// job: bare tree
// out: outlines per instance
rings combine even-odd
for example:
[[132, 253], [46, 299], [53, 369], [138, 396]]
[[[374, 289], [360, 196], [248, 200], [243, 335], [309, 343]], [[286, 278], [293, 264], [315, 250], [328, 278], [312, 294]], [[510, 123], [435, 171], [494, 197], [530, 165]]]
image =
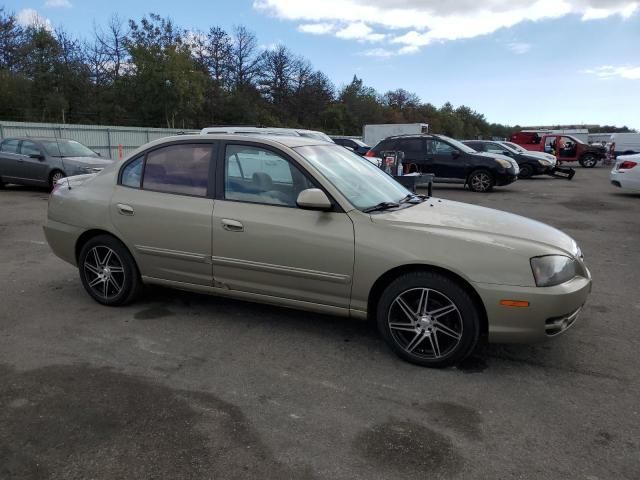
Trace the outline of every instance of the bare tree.
[[235, 89], [241, 89], [252, 84], [257, 73], [260, 59], [256, 54], [257, 46], [257, 41], [255, 35], [249, 31], [243, 26], [236, 26], [234, 30], [233, 47], [232, 45], [231, 55], [234, 83]]
[[127, 55], [126, 40], [129, 34], [126, 24], [116, 13], [110, 17], [106, 30], [94, 26], [95, 37], [98, 45], [102, 51], [102, 54], [106, 56], [106, 61], [107, 71], [110, 73], [111, 81], [116, 82], [120, 77], [123, 72], [123, 65], [126, 61]]

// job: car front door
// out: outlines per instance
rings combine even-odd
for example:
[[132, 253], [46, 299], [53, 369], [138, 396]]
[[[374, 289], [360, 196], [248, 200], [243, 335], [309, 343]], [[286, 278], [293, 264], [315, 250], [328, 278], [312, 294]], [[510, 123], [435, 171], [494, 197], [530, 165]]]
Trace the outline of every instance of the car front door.
[[34, 185], [48, 185], [49, 168], [44, 153], [38, 145], [32, 141], [28, 140], [23, 140], [20, 145], [20, 157], [17, 162], [17, 168], [22, 179], [26, 183], [30, 183]]
[[19, 170], [18, 167], [18, 160], [20, 160], [19, 147], [20, 140], [14, 139], [5, 139], [0, 145], [0, 177], [3, 182], [15, 181], [19, 181], [16, 176]]
[[298, 208], [296, 202], [299, 191], [320, 187], [284, 152], [264, 146], [247, 143], [235, 142], [224, 145], [217, 173], [219, 177], [213, 219], [213, 261], [214, 281], [217, 287], [265, 296], [283, 298], [303, 302], [345, 308], [349, 306], [354, 260], [354, 232], [352, 222], [346, 213], [339, 211], [317, 211]]
[[428, 140], [428, 149], [433, 160], [433, 171], [436, 177], [446, 179], [457, 179], [464, 180], [466, 177], [466, 167], [465, 154], [453, 146], [439, 139], [433, 138]]
[[210, 143], [181, 143], [162, 146], [127, 162], [121, 170], [119, 180], [112, 197], [110, 207], [110, 218], [121, 238], [133, 253], [143, 276], [175, 282], [211, 286], [213, 282], [211, 260], [211, 221], [214, 207], [213, 192], [214, 159], [212, 153], [215, 144]]

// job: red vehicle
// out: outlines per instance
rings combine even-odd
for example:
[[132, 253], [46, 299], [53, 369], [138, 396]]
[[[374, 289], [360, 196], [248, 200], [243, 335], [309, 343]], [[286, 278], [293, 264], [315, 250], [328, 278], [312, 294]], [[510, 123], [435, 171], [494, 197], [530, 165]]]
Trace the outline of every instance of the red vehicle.
[[603, 146], [589, 145], [570, 135], [562, 134], [542, 134], [535, 132], [519, 132], [514, 134], [510, 137], [510, 141], [517, 144], [530, 151], [537, 151], [549, 153], [556, 156], [558, 162], [574, 162], [578, 161], [583, 167], [590, 168], [595, 167], [597, 163], [607, 157], [607, 151]]

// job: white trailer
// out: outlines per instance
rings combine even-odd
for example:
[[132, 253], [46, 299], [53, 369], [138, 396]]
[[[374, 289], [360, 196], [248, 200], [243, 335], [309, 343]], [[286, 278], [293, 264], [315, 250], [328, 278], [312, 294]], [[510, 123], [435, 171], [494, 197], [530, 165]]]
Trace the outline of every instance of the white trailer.
[[640, 153], [640, 133], [630, 132], [626, 133], [611, 133], [610, 142], [612, 142], [615, 155], [626, 155]]
[[380, 141], [388, 137], [398, 135], [419, 134], [428, 133], [428, 124], [422, 123], [412, 123], [410, 124], [375, 124], [365, 125], [363, 128], [363, 139], [364, 143], [372, 147], [373, 147]]

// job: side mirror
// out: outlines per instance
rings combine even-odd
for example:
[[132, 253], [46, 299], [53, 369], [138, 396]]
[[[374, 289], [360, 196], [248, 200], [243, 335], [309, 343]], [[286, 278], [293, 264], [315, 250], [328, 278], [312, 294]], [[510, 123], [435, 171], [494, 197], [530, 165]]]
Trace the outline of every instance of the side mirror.
[[457, 150], [453, 150], [451, 154], [454, 159], [460, 157], [461, 153], [460, 151], [456, 149]]
[[41, 161], [44, 160], [45, 156], [39, 153], [37, 154], [30, 154], [29, 157], [30, 158], [36, 159]]
[[298, 196], [296, 202], [298, 207], [304, 209], [326, 211], [332, 208], [331, 202], [325, 193], [320, 189], [312, 188], [301, 191]]
[[502, 151], [502, 154], [506, 156], [512, 156], [512, 153], [510, 151], [506, 150]]

